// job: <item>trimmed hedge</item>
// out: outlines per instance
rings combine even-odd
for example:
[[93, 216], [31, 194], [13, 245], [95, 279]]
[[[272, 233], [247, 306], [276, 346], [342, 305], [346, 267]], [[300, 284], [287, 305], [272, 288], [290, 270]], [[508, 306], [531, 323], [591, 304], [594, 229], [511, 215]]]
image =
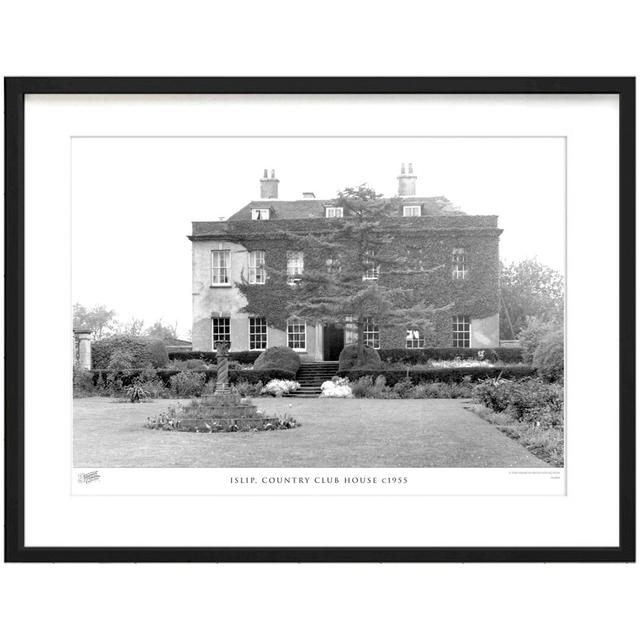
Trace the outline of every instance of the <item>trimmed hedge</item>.
[[167, 350], [163, 342], [158, 339], [146, 337], [136, 337], [125, 335], [117, 335], [92, 342], [92, 364], [97, 369], [108, 369], [112, 355], [116, 352], [123, 352], [130, 356], [133, 366], [139, 368], [147, 366], [160, 367], [166, 366], [168, 362]]
[[269, 369], [255, 370], [242, 370], [230, 371], [229, 374], [230, 381], [234, 383], [244, 381], [252, 383], [262, 382], [264, 384], [273, 379], [295, 379], [297, 373], [287, 370], [275, 368]]
[[395, 349], [379, 349], [378, 354], [383, 362], [409, 364], [425, 364], [430, 360], [451, 360], [457, 357], [464, 359], [477, 359], [480, 351], [484, 351], [484, 358], [491, 361], [501, 361], [507, 363], [523, 363], [523, 354], [521, 348], [462, 348], [432, 347], [434, 348], [414, 349], [399, 348]]
[[339, 371], [338, 376], [347, 377], [351, 382], [365, 376], [377, 377], [382, 374], [386, 379], [386, 385], [392, 386], [409, 378], [415, 385], [424, 382], [462, 382], [465, 378], [473, 380], [481, 380], [491, 378], [515, 379], [533, 376], [536, 372], [533, 367], [525, 365], [507, 365], [509, 366], [491, 368], [483, 367], [440, 368], [416, 370], [381, 369], [377, 370], [365, 369], [354, 369], [347, 371]]
[[[261, 370], [245, 370], [229, 371], [229, 382], [234, 383], [243, 381], [253, 383], [261, 382], [265, 384], [272, 379], [295, 379], [295, 375], [292, 371], [277, 369], [265, 369]], [[131, 385], [137, 376], [150, 371], [147, 369], [132, 369], [121, 371], [117, 371], [105, 369], [95, 369], [90, 372], [93, 377], [93, 386], [97, 385], [100, 378], [105, 384], [109, 376], [113, 379], [122, 381], [123, 386]], [[171, 378], [182, 371], [174, 369], [158, 369], [154, 372], [166, 388], [171, 386]], [[215, 381], [216, 371], [212, 369], [192, 372], [205, 375], [205, 382]]]
[[[168, 351], [169, 360], [177, 360], [182, 361], [194, 359], [200, 359], [210, 364], [216, 364], [216, 352], [212, 351]], [[244, 364], [252, 364], [260, 355], [262, 351], [240, 351], [228, 353], [229, 360]]]

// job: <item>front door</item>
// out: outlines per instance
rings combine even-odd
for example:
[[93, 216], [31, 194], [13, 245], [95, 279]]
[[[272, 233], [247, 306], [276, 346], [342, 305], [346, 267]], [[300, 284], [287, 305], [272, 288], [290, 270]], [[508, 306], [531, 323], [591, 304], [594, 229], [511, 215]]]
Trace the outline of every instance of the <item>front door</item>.
[[344, 346], [344, 329], [341, 327], [333, 323], [326, 323], [323, 328], [323, 359], [326, 361], [337, 361]]

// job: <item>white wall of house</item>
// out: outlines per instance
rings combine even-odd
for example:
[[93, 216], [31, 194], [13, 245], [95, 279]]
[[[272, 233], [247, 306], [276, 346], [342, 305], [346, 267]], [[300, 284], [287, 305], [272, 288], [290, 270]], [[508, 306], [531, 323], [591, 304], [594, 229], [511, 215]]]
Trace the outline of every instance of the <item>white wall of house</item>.
[[[249, 350], [249, 315], [240, 311], [248, 304], [246, 299], [234, 284], [248, 277], [249, 253], [244, 246], [229, 241], [215, 241], [198, 241], [192, 243], [192, 338], [193, 350], [211, 351], [213, 347], [212, 340], [212, 317], [230, 317], [230, 338], [232, 351]], [[211, 255], [212, 250], [230, 250], [229, 284], [212, 286]], [[306, 328], [306, 350], [300, 352], [301, 359], [318, 360], [322, 359], [322, 332], [316, 326], [308, 324]], [[271, 327], [267, 327], [267, 346], [287, 346], [287, 332]]]
[[499, 315], [495, 314], [485, 318], [475, 319], [471, 318], [470, 337], [470, 346], [473, 348], [494, 348], [499, 346]]

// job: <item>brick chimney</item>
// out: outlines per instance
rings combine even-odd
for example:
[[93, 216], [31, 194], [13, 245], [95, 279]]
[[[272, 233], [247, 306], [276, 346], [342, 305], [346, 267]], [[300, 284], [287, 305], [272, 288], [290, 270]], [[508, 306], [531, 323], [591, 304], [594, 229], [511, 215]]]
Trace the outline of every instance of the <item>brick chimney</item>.
[[416, 191], [416, 184], [417, 176], [413, 174], [413, 167], [411, 162], [405, 172], [405, 164], [403, 162], [401, 168], [401, 172], [398, 178], [398, 196], [414, 196]]
[[267, 169], [265, 169], [263, 177], [260, 181], [261, 185], [261, 199], [278, 199], [278, 186], [279, 180], [275, 176], [275, 170], [271, 169], [271, 176], [269, 179]]

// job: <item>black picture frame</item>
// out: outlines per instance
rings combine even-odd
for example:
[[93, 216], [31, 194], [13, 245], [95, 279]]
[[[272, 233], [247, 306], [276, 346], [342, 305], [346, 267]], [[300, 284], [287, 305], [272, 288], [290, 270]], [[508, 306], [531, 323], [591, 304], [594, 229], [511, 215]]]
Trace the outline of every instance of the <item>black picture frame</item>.
[[[5, 79], [5, 475], [5, 561], [10, 562], [634, 562], [635, 554], [635, 78], [627, 77], [220, 77], [25, 77]], [[230, 94], [616, 94], [619, 98], [620, 278], [620, 320], [619, 528], [619, 545], [614, 547], [214, 547], [26, 547], [24, 537], [25, 498], [24, 483], [24, 209], [25, 95], [35, 94]]]

